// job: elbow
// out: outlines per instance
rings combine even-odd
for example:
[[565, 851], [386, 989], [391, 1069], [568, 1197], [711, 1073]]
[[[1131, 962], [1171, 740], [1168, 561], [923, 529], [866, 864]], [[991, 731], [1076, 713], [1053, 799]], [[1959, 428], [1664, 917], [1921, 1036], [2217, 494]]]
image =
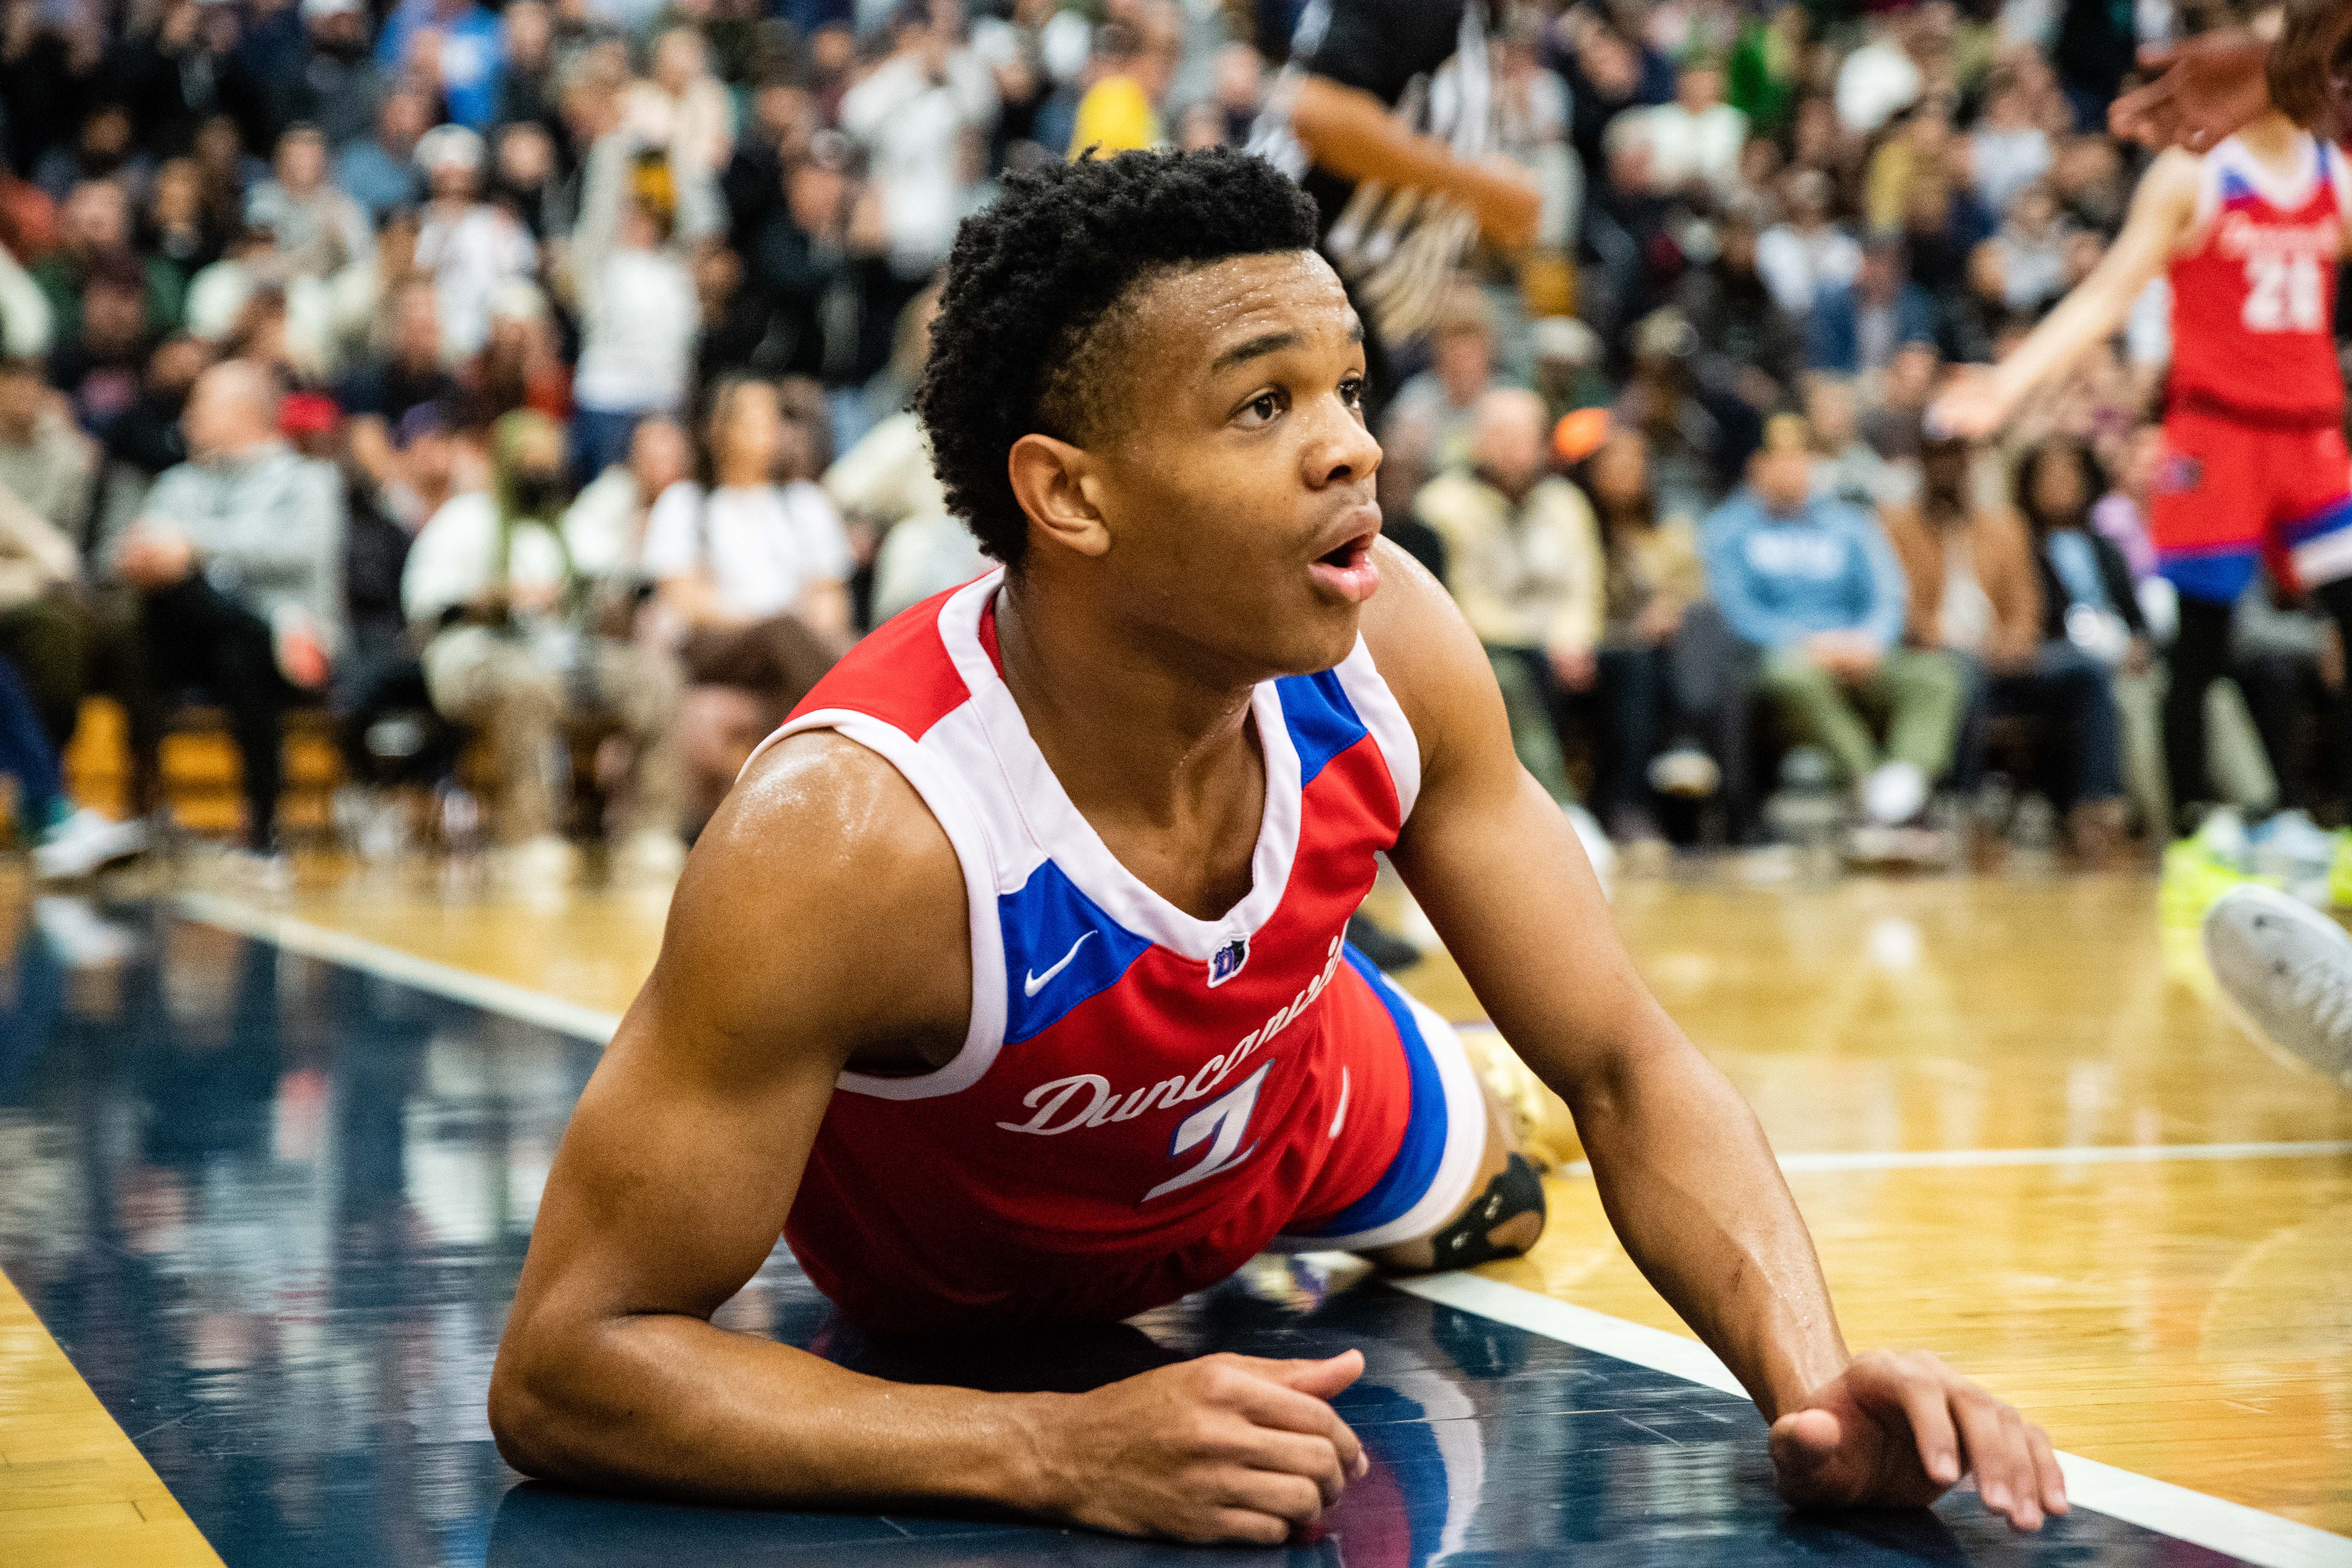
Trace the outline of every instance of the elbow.
[[487, 1401], [487, 1413], [497, 1451], [509, 1467], [534, 1479], [579, 1485], [593, 1484], [599, 1477], [591, 1455], [592, 1418], [563, 1394], [566, 1383], [579, 1378], [578, 1365], [562, 1366], [552, 1359], [546, 1337], [520, 1325], [510, 1327], [494, 1363]]
[[540, 1393], [525, 1365], [528, 1352], [510, 1337], [502, 1346], [495, 1362], [488, 1396], [488, 1416], [497, 1450], [509, 1467], [534, 1479], [553, 1480], [564, 1479], [558, 1456], [562, 1450], [560, 1415], [557, 1406]]

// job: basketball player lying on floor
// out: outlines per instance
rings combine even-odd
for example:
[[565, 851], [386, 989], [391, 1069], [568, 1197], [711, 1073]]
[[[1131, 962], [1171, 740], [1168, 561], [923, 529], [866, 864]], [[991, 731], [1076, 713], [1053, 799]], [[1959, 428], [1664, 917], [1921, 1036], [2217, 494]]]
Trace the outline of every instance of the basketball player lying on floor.
[[1312, 1363], [1207, 1356], [1071, 1396], [890, 1384], [709, 1321], [785, 1237], [808, 1274], [851, 1320], [876, 1332], [922, 1334], [1115, 1321], [1212, 1284], [1265, 1248], [1352, 1248], [1391, 1268], [1445, 1267], [1524, 1252], [1543, 1226], [1541, 1184], [1509, 1149], [1454, 1033], [1343, 945], [1341, 930], [1389, 851], [1507, 1038], [1572, 1109], [1608, 1214], [1645, 1274], [1739, 1377], [1767, 1418], [1781, 1490], [1800, 1504], [1922, 1505], [1973, 1470], [1987, 1506], [2026, 1530], [2067, 1506], [2046, 1436], [1928, 1355], [1848, 1352], [1806, 1231], [1753, 1115], [1639, 983], [1569, 823], [1518, 764], [1482, 648], [1433, 579], [1380, 539], [1356, 315], [1315, 243], [1315, 209], [1267, 163], [1223, 153], [1133, 153], [1019, 176], [957, 238], [919, 405], [949, 495], [1003, 570], [907, 612], [856, 647], [754, 759], [690, 858], [656, 966], [583, 1096], [551, 1175], [489, 1395], [499, 1448], [521, 1470], [580, 1485], [749, 1503], [865, 1507], [985, 1503], [1121, 1533], [1270, 1543], [1316, 1521], [1365, 1463], [1329, 1401], [1362, 1371], [1358, 1352]]

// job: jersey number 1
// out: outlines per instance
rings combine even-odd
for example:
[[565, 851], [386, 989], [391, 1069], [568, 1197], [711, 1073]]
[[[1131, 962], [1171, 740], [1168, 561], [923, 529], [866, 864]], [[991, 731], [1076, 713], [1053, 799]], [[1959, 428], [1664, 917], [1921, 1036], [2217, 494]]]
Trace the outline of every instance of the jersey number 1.
[[2315, 332], [2325, 328], [2321, 268], [2310, 255], [2250, 255], [2245, 263], [2248, 291], [2242, 311], [2243, 326], [2253, 332]]
[[1194, 1112], [1179, 1126], [1171, 1142], [1171, 1156], [1181, 1155], [1207, 1141], [1209, 1147], [1202, 1161], [1151, 1189], [1143, 1197], [1146, 1202], [1188, 1186], [1237, 1165], [1255, 1151], [1255, 1143], [1241, 1148], [1261, 1088], [1273, 1061], [1263, 1063], [1243, 1084]]

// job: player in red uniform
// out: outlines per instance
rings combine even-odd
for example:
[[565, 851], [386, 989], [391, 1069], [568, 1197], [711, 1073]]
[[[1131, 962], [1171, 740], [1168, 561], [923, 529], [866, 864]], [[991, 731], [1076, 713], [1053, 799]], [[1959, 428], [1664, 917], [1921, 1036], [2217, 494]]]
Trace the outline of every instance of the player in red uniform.
[[2310, 591], [2352, 635], [2352, 457], [2340, 432], [2346, 395], [2333, 334], [2336, 271], [2347, 243], [2352, 182], [2340, 151], [2271, 110], [2201, 156], [2168, 150], [2143, 176], [2123, 230], [2098, 267], [1996, 368], [1963, 377], [1930, 411], [1930, 420], [1960, 436], [1983, 437], [1998, 427], [2028, 393], [2114, 331], [2150, 279], [2168, 270], [2172, 292], [2173, 362], [2168, 385], [2164, 453], [2151, 505], [2150, 527], [2162, 574], [2178, 588], [2180, 611], [2164, 717], [2167, 762], [2176, 805], [2187, 809], [2210, 798], [2205, 759], [2205, 691], [2227, 668], [2231, 607], [2266, 556], [2277, 581]]
[[1928, 1356], [1848, 1353], [1807, 1236], [1752, 1114], [1647, 995], [1619, 943], [1572, 829], [1517, 762], [1488, 664], [1441, 588], [1379, 539], [1359, 322], [1315, 243], [1313, 206], [1267, 163], [1225, 153], [1136, 153], [1022, 175], [958, 237], [920, 401], [942, 482], [1003, 571], [919, 607], [870, 636], [752, 763], [691, 858], [656, 968], [582, 1098], [550, 1179], [490, 1391], [493, 1431], [519, 1468], [577, 1484], [816, 1506], [982, 1501], [1117, 1531], [1270, 1543], [1313, 1521], [1362, 1468], [1361, 1447], [1328, 1402], [1362, 1370], [1356, 1352], [1314, 1363], [1206, 1357], [1067, 1396], [889, 1384], [709, 1321], [784, 1236], [850, 1317], [887, 1332], [1109, 1321], [1211, 1282], [1266, 1246], [1350, 1247], [1399, 1268], [1522, 1250], [1541, 1226], [1540, 1196], [1495, 1133], [1454, 1035], [1342, 947], [1341, 928], [1387, 850], [1508, 1039], [1573, 1108], [1597, 1181], [1629, 1250], [1762, 1407], [1783, 1491], [1805, 1503], [1924, 1503], [1973, 1469], [1987, 1504], [2023, 1529], [2066, 1506], [2047, 1438]]

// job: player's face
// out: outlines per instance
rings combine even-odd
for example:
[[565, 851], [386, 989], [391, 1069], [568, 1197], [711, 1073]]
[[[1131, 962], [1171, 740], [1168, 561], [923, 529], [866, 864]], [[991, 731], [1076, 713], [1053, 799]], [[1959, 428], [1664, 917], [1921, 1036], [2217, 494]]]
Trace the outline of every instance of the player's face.
[[1240, 258], [1174, 275], [1141, 290], [1129, 332], [1129, 405], [1097, 447], [1100, 512], [1112, 542], [1104, 563], [1128, 613], [1257, 676], [1328, 669], [1352, 650], [1362, 606], [1380, 584], [1370, 550], [1381, 527], [1372, 481], [1382, 454], [1366, 427], [1361, 401], [1365, 366], [1360, 327], [1330, 266], [1312, 251]]

